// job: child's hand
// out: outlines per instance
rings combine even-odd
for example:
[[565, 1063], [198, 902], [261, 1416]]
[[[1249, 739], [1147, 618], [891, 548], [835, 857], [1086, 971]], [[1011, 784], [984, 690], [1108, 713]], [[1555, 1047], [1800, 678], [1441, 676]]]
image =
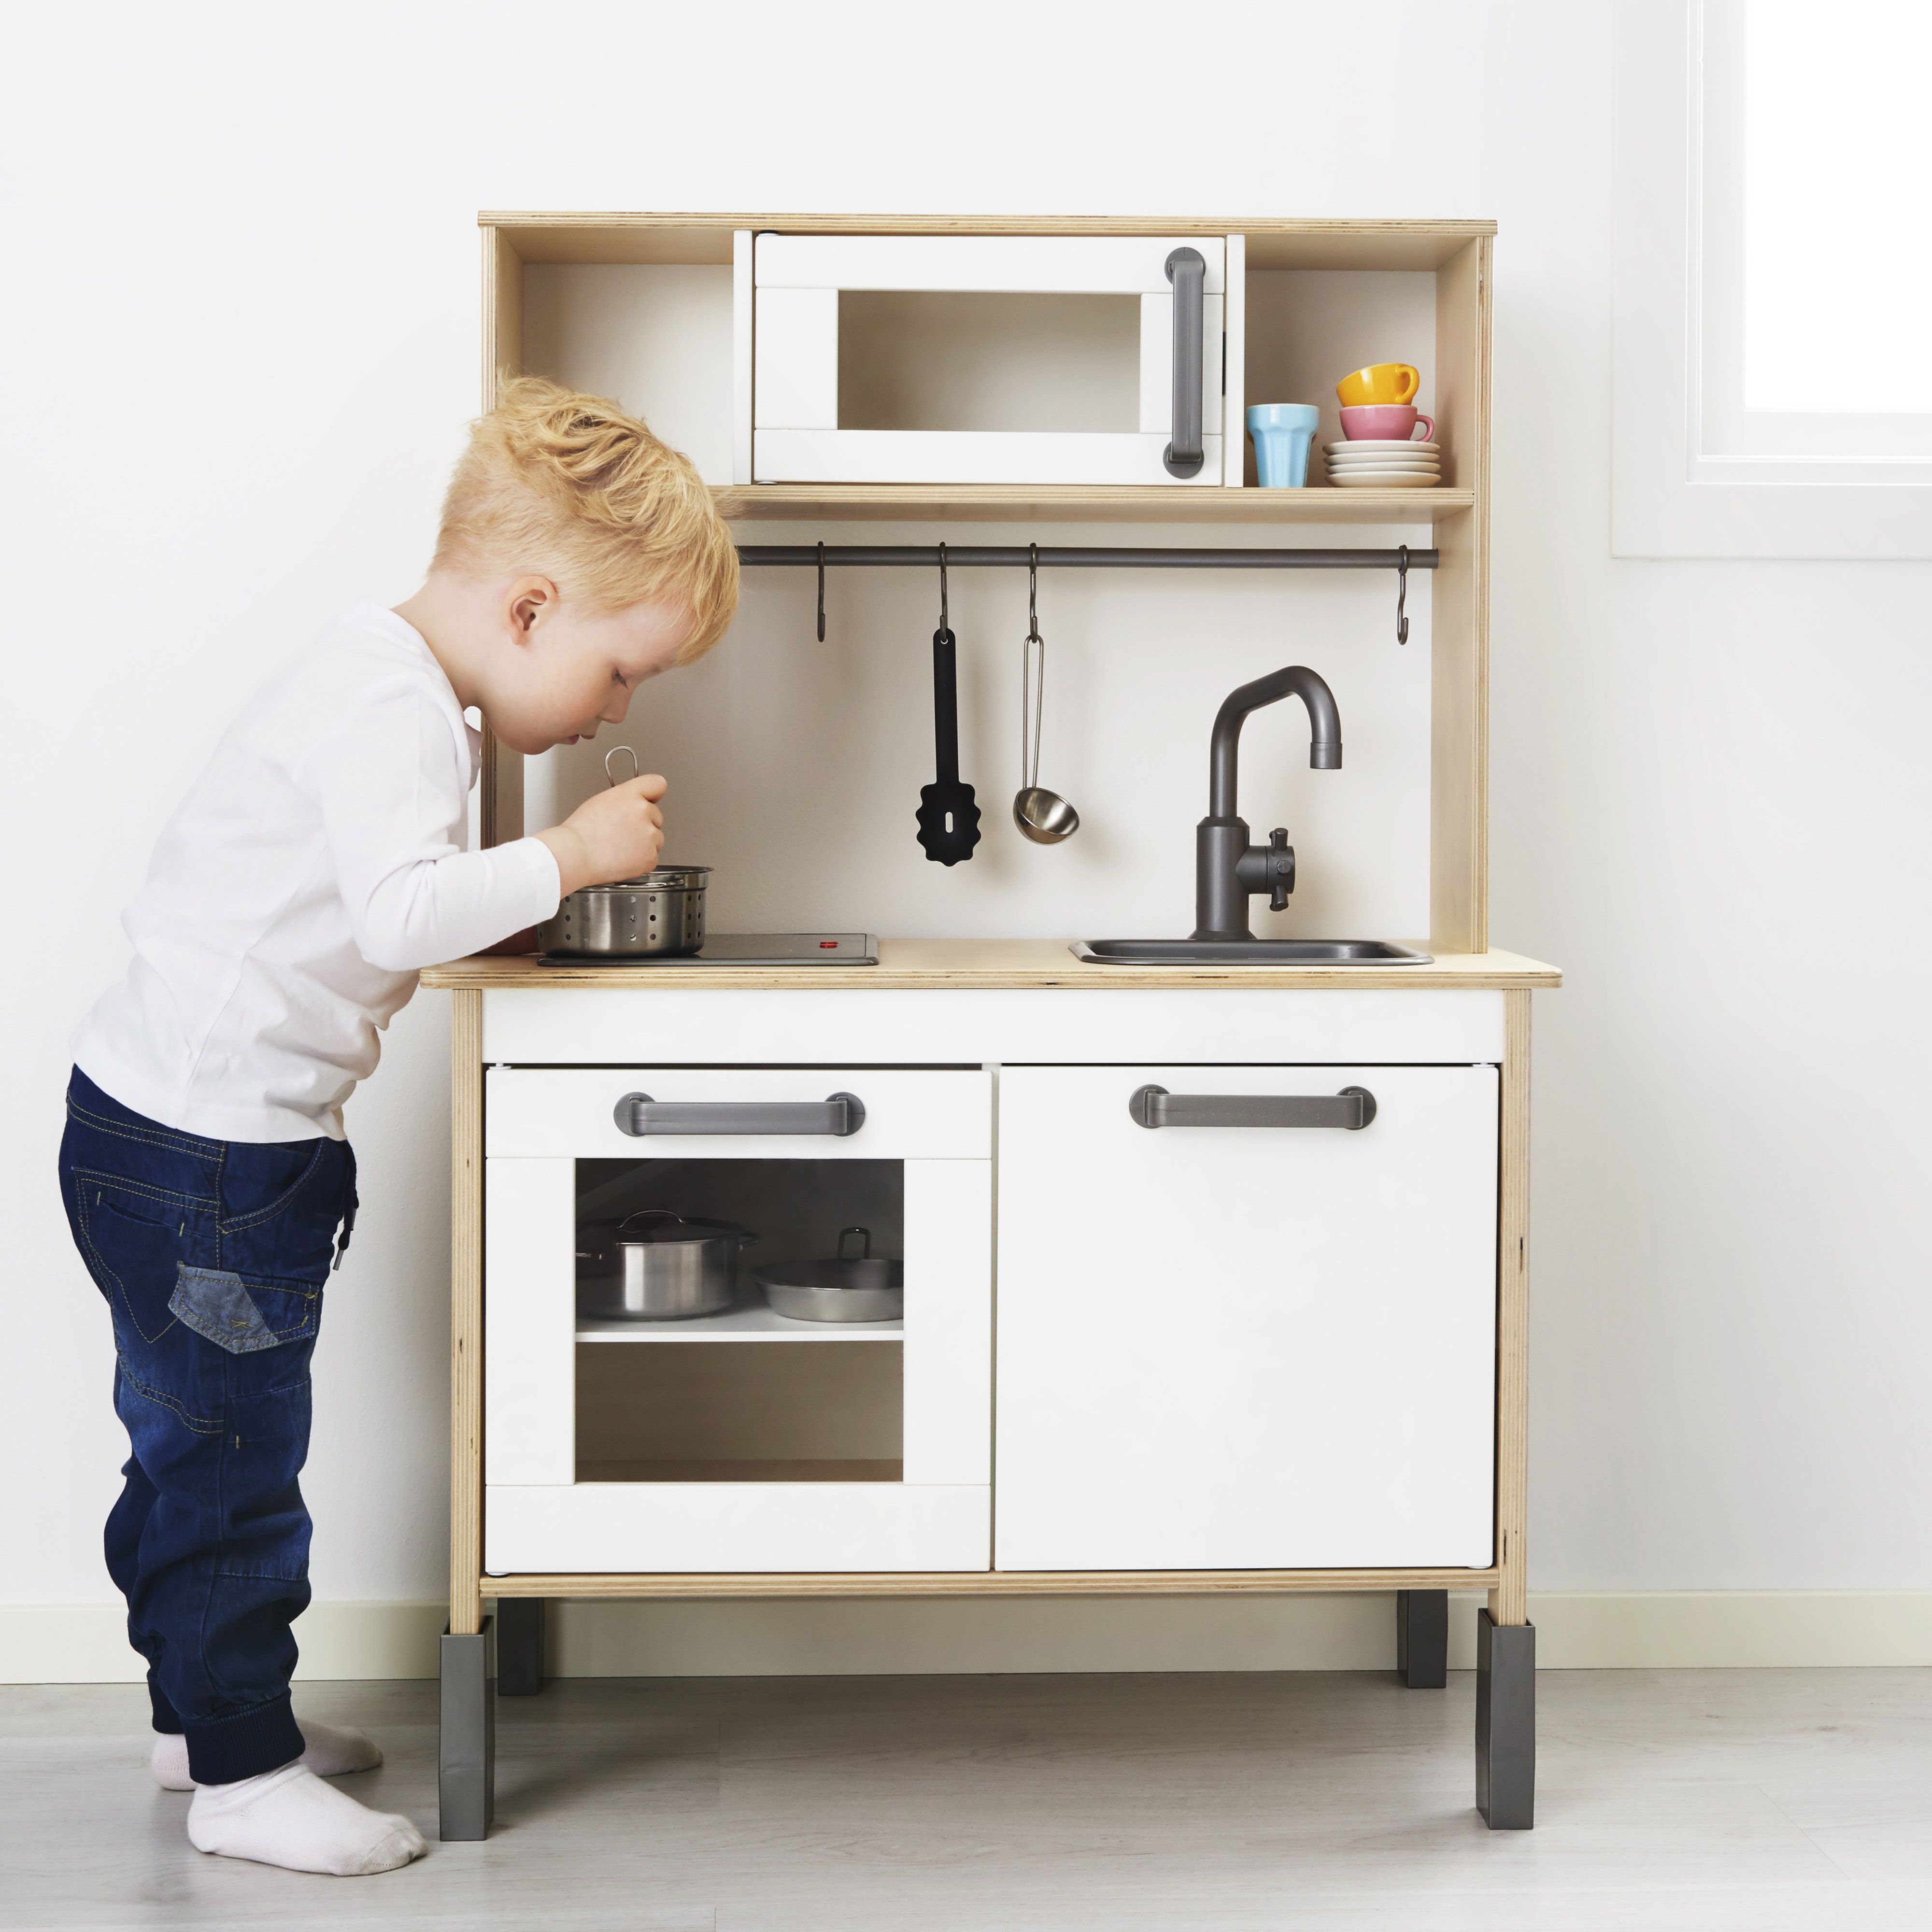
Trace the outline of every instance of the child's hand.
[[562, 824], [535, 835], [550, 848], [557, 862], [564, 895], [584, 886], [638, 877], [656, 868], [663, 841], [663, 818], [656, 803], [668, 788], [664, 777], [652, 774], [638, 777], [592, 796]]

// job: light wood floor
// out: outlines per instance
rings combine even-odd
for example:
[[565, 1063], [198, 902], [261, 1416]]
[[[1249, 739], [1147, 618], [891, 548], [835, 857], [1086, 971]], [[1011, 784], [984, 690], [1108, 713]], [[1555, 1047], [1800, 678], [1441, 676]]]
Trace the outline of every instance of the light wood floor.
[[[406, 1872], [358, 1881], [304, 1877], [196, 1855], [182, 1834], [187, 1797], [158, 1792], [146, 1778], [144, 1700], [118, 1686], [0, 1689], [0, 1925], [34, 1928], [537, 1928], [584, 1932], [950, 1932], [951, 1928], [1108, 1928], [1108, 1932], [1348, 1928], [1351, 1932], [1592, 1932], [1613, 1927], [1650, 1932], [1922, 1932], [1932, 1924], [1932, 1670], [1544, 1674], [1538, 1829], [1492, 1836], [1472, 1810], [1473, 1680], [1458, 1673], [1445, 1693], [1405, 1692], [1389, 1676], [1345, 1675], [574, 1681], [501, 1706], [497, 1830], [485, 1844], [440, 1845]], [[303, 1686], [298, 1710], [370, 1728], [389, 1754], [384, 1769], [344, 1786], [434, 1828], [435, 1687], [416, 1682]]]

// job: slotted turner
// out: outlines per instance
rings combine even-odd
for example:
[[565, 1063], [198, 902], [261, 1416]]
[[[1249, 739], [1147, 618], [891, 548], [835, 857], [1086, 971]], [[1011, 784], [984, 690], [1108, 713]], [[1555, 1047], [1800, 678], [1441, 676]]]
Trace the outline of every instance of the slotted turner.
[[972, 785], [960, 782], [958, 770], [956, 638], [944, 622], [934, 634], [933, 650], [937, 774], [936, 782], [922, 788], [918, 837], [928, 860], [949, 866], [970, 858], [980, 837], [980, 814]]

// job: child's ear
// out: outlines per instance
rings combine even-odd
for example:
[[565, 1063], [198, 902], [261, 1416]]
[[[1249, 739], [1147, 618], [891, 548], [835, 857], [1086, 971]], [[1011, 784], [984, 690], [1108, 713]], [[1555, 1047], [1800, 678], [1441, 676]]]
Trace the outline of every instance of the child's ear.
[[536, 626], [558, 608], [561, 598], [554, 581], [542, 576], [525, 575], [513, 581], [506, 593], [506, 609], [509, 632], [516, 642], [528, 642]]

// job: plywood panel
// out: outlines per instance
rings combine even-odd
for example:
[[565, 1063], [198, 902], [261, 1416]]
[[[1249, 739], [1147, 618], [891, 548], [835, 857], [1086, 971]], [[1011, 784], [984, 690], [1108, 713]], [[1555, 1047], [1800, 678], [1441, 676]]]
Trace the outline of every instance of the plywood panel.
[[[1246, 278], [1246, 386], [1252, 402], [1313, 404], [1322, 412], [1310, 464], [1310, 482], [1329, 496], [1347, 496], [1351, 492], [1328, 490], [1320, 446], [1342, 436], [1336, 384], [1351, 370], [1378, 362], [1401, 361], [1416, 366], [1421, 377], [1420, 407], [1436, 414], [1436, 278], [1430, 274], [1251, 270]], [[1448, 483], [1459, 482], [1453, 470], [1444, 469]]]
[[1475, 494], [1469, 515], [1444, 524], [1437, 532], [1441, 559], [1432, 589], [1431, 950], [1478, 952], [1486, 948], [1488, 927], [1488, 694], [1490, 243], [1474, 241], [1437, 274], [1436, 375], [1446, 469]]
[[720, 513], [728, 520], [1008, 522], [1029, 519], [1059, 522], [1273, 524], [1280, 525], [1381, 524], [1400, 538], [1404, 525], [1417, 532], [1410, 541], [1426, 544], [1427, 528], [1466, 514], [1474, 504], [1472, 492], [1446, 488], [1399, 490], [1343, 490], [1325, 486], [1264, 492], [1222, 487], [1217, 471], [1205, 484], [1161, 482], [1126, 484], [947, 484], [944, 485], [811, 482], [764, 484], [713, 492]]
[[[481, 408], [486, 412], [495, 406], [500, 378], [523, 368], [523, 262], [511, 241], [500, 231], [486, 226], [483, 231], [483, 326]], [[479, 781], [480, 842], [486, 848], [518, 838], [523, 832], [523, 758], [502, 745], [485, 724]]]
[[452, 1136], [451, 1384], [450, 1628], [454, 1634], [471, 1634], [482, 1629], [482, 1604], [478, 1580], [482, 1565], [483, 1275], [483, 1199], [482, 994], [459, 989], [452, 1000]]
[[733, 477], [734, 290], [730, 270], [710, 266], [543, 265], [524, 270], [523, 326], [525, 367], [568, 386], [614, 399], [694, 464], [707, 484], [727, 488]]
[[1432, 1589], [1478, 1590], [1494, 1585], [1495, 1570], [1406, 1568], [1396, 1570], [1226, 1570], [1097, 1572], [837, 1574], [505, 1574], [489, 1577], [489, 1594], [496, 1597], [678, 1600], [852, 1598], [939, 1598], [967, 1597], [1274, 1595]]
[[728, 262], [733, 230], [775, 230], [802, 234], [974, 234], [1215, 236], [1238, 232], [1250, 237], [1250, 266], [1262, 268], [1320, 267], [1435, 270], [1474, 238], [1494, 234], [1495, 223], [1480, 220], [1366, 220], [1316, 218], [956, 215], [896, 215], [558, 211], [538, 212], [484, 212], [478, 221], [501, 229], [520, 256], [528, 261]]
[[753, 266], [753, 237], [750, 230], [739, 230], [734, 234], [733, 272], [733, 434], [731, 480], [734, 485], [749, 485], [752, 478], [752, 422], [754, 367], [754, 350], [755, 308]]
[[[974, 990], [1045, 988], [1073, 997], [1170, 988], [1222, 994], [1352, 990], [1412, 996], [1419, 992], [1559, 986], [1560, 969], [1500, 949], [1478, 955], [1438, 950], [1429, 964], [1398, 966], [1091, 965], [1075, 960], [1065, 940], [1050, 938], [882, 938], [876, 967], [716, 967], [669, 961], [650, 964], [538, 964], [534, 956], [479, 956], [425, 970], [424, 986], [541, 992], [594, 987], [686, 994], [747, 988], [816, 994], [862, 990], [961, 993]], [[868, 1011], [917, 1016], [910, 1023], [932, 1025], [958, 1008], [919, 1002], [908, 1008], [888, 1004]], [[650, 1054], [646, 1034], [626, 1034], [621, 1050], [612, 1037], [610, 1058]], [[1418, 1026], [1442, 1027], [1444, 1015], [1426, 1004], [1400, 1009]], [[1257, 1022], [1268, 1012], [1281, 1024], [1288, 1016], [1316, 1008], [1244, 1007]], [[494, 1056], [516, 1060], [574, 1057], [536, 1053], [524, 1046]], [[1185, 1000], [1161, 1012], [1193, 1016], [1213, 1010]], [[1060, 1024], [1077, 1016], [1058, 1007], [1049, 1010]], [[1345, 1006], [1330, 1001], [1319, 1010], [1340, 1016]], [[938, 1054], [938, 1058], [988, 1058], [976, 1050], [970, 1055]], [[729, 1010], [754, 1024], [741, 1002]], [[652, 1008], [650, 1025], [662, 1024], [662, 1010]], [[599, 1016], [607, 1027], [617, 1019], [614, 1009]], [[498, 1018], [512, 1010], [506, 1005], [492, 1010]], [[953, 1032], [943, 1025], [934, 1041]], [[932, 1053], [907, 1056], [930, 1061]]]
[[1496, 1558], [1500, 1574], [1488, 1600], [1491, 1616], [1498, 1624], [1519, 1624], [1526, 1621], [1526, 1522], [1527, 1520], [1528, 1286], [1527, 1242], [1528, 1216], [1531, 996], [1526, 991], [1506, 994], [1506, 1036], [1500, 1123], [1497, 1366]]

